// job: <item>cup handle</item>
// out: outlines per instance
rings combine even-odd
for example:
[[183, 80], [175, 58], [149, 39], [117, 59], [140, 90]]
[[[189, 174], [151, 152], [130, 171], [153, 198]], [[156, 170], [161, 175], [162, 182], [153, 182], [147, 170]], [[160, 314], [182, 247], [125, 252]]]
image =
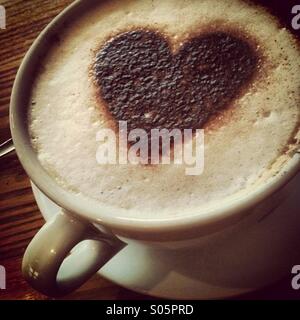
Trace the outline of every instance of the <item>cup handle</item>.
[[[64, 295], [78, 288], [94, 274], [107, 262], [126, 245], [116, 237], [109, 233], [94, 227], [90, 224], [76, 218], [68, 212], [63, 210], [44, 225], [35, 236], [27, 248], [23, 260], [22, 267], [22, 271], [25, 278], [32, 287], [45, 295], [55, 297]], [[71, 249], [78, 245], [74, 250]]]

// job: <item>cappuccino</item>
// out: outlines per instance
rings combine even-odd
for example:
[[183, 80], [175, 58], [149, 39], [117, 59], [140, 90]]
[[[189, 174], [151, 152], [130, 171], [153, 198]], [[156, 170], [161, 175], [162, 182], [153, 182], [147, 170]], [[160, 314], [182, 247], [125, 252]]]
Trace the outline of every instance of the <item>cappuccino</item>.
[[[264, 8], [243, 0], [142, 0], [112, 0], [99, 2], [72, 20], [58, 35], [59, 41], [53, 42], [39, 65], [32, 89], [28, 115], [28, 124], [33, 146], [43, 167], [60, 185], [74, 194], [98, 200], [100, 209], [102, 203], [124, 209], [128, 217], [148, 219], [162, 219], [191, 213], [201, 214], [201, 208], [239, 197], [268, 182], [289, 160], [297, 151], [299, 143], [300, 95], [300, 52], [297, 39], [273, 16]], [[148, 134], [153, 129], [204, 129], [204, 168], [201, 175], [185, 175], [185, 165], [175, 163], [150, 165], [138, 164], [99, 164], [96, 158], [99, 142], [96, 138], [98, 131], [106, 128], [118, 132], [118, 121], [126, 121], [130, 130], [141, 128]]]

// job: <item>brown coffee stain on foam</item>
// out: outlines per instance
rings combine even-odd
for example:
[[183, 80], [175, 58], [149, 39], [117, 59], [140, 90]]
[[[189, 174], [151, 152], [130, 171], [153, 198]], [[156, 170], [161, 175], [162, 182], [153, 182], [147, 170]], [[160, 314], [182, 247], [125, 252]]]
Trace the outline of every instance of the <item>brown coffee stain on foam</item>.
[[184, 42], [184, 39], [190, 39], [202, 33], [217, 32], [221, 31], [232, 35], [248, 43], [257, 56], [257, 67], [255, 72], [249, 82], [242, 86], [239, 92], [231, 102], [222, 110], [216, 112], [216, 114], [211, 116], [204, 126], [205, 131], [206, 141], [214, 132], [223, 127], [230, 122], [235, 121], [239, 119], [237, 113], [240, 99], [247, 94], [256, 94], [254, 93], [266, 84], [268, 76], [274, 65], [268, 58], [263, 43], [260, 42], [244, 28], [238, 24], [233, 23], [222, 19], [218, 19], [208, 24], [199, 26], [196, 31], [183, 35], [180, 42]]
[[170, 51], [173, 57], [187, 44], [194, 38], [200, 37], [219, 32], [228, 34], [248, 44], [256, 57], [257, 63], [255, 70], [251, 77], [238, 89], [234, 96], [230, 101], [227, 106], [222, 107], [220, 111], [218, 110], [207, 120], [203, 127], [207, 132], [210, 135], [221, 127], [234, 120], [236, 111], [238, 107], [238, 100], [247, 93], [252, 92], [257, 88], [263, 84], [267, 77], [268, 71], [271, 67], [270, 63], [267, 59], [263, 49], [263, 45], [258, 43], [256, 39], [238, 25], [234, 25], [223, 20], [217, 20], [205, 25], [201, 25], [193, 32], [184, 34], [179, 37], [167, 33], [164, 27], [154, 30], [145, 26], [141, 27], [137, 26], [133, 26], [111, 33], [98, 44], [92, 52], [94, 59], [89, 68], [90, 77], [94, 88], [94, 97], [101, 112], [105, 117], [107, 125], [116, 132], [118, 131], [118, 126], [115, 119], [108, 109], [107, 104], [102, 97], [101, 93], [101, 89], [94, 74], [95, 62], [97, 53], [101, 50], [111, 41], [120, 35], [127, 32], [140, 30], [153, 32], [165, 39], [170, 48]]

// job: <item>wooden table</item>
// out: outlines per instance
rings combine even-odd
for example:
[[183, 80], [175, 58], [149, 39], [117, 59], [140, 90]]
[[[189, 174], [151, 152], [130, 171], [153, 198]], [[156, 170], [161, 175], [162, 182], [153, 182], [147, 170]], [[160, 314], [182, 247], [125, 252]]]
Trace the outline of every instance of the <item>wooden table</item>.
[[[7, 290], [0, 290], [0, 299], [49, 299], [36, 292], [27, 285], [21, 274], [21, 262], [24, 251], [29, 242], [44, 222], [35, 202], [27, 175], [22, 168], [14, 152], [0, 159], [0, 265], [6, 266], [7, 274]], [[10, 138], [8, 111], [11, 91], [16, 72], [24, 55], [38, 34], [51, 20], [55, 16], [72, 1], [68, 0], [10, 0], [4, 1], [0, 0], [0, 4], [5, 6], [7, 15], [7, 30], [0, 30], [0, 142]], [[149, 298], [122, 288], [96, 275], [76, 292], [64, 298], [67, 299], [149, 299]], [[293, 298], [300, 299], [300, 292], [293, 291], [290, 287], [290, 279], [284, 279], [280, 283], [261, 291], [240, 297], [242, 299]]]

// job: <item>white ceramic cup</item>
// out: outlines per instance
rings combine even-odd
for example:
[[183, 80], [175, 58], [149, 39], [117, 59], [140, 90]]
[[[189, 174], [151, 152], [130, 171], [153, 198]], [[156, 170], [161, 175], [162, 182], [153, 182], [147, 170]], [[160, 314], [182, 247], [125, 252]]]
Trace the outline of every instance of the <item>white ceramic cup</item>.
[[19, 159], [30, 178], [40, 190], [63, 209], [50, 221], [46, 223], [33, 239], [25, 252], [23, 263], [23, 275], [33, 288], [49, 296], [59, 296], [68, 293], [77, 288], [96, 272], [129, 242], [133, 240], [148, 245], [158, 245], [164, 247], [173, 248], [197, 245], [203, 236], [223, 230], [241, 220], [248, 215], [254, 212], [263, 215], [273, 202], [275, 198], [280, 199], [284, 196], [281, 190], [300, 169], [300, 158], [298, 153], [270, 180], [249, 193], [239, 197], [234, 200], [218, 202], [214, 208], [200, 209], [189, 216], [183, 216], [174, 218], [149, 220], [125, 218], [116, 209], [81, 196], [75, 195], [59, 186], [55, 181], [43, 168], [39, 162], [30, 142], [27, 125], [27, 107], [29, 103], [29, 95], [36, 65], [42, 57], [52, 38], [63, 26], [65, 22], [70, 20], [78, 15], [95, 1], [76, 1], [54, 20], [40, 35], [26, 55], [16, 77], [11, 100], [10, 111], [10, 123], [13, 140]]

